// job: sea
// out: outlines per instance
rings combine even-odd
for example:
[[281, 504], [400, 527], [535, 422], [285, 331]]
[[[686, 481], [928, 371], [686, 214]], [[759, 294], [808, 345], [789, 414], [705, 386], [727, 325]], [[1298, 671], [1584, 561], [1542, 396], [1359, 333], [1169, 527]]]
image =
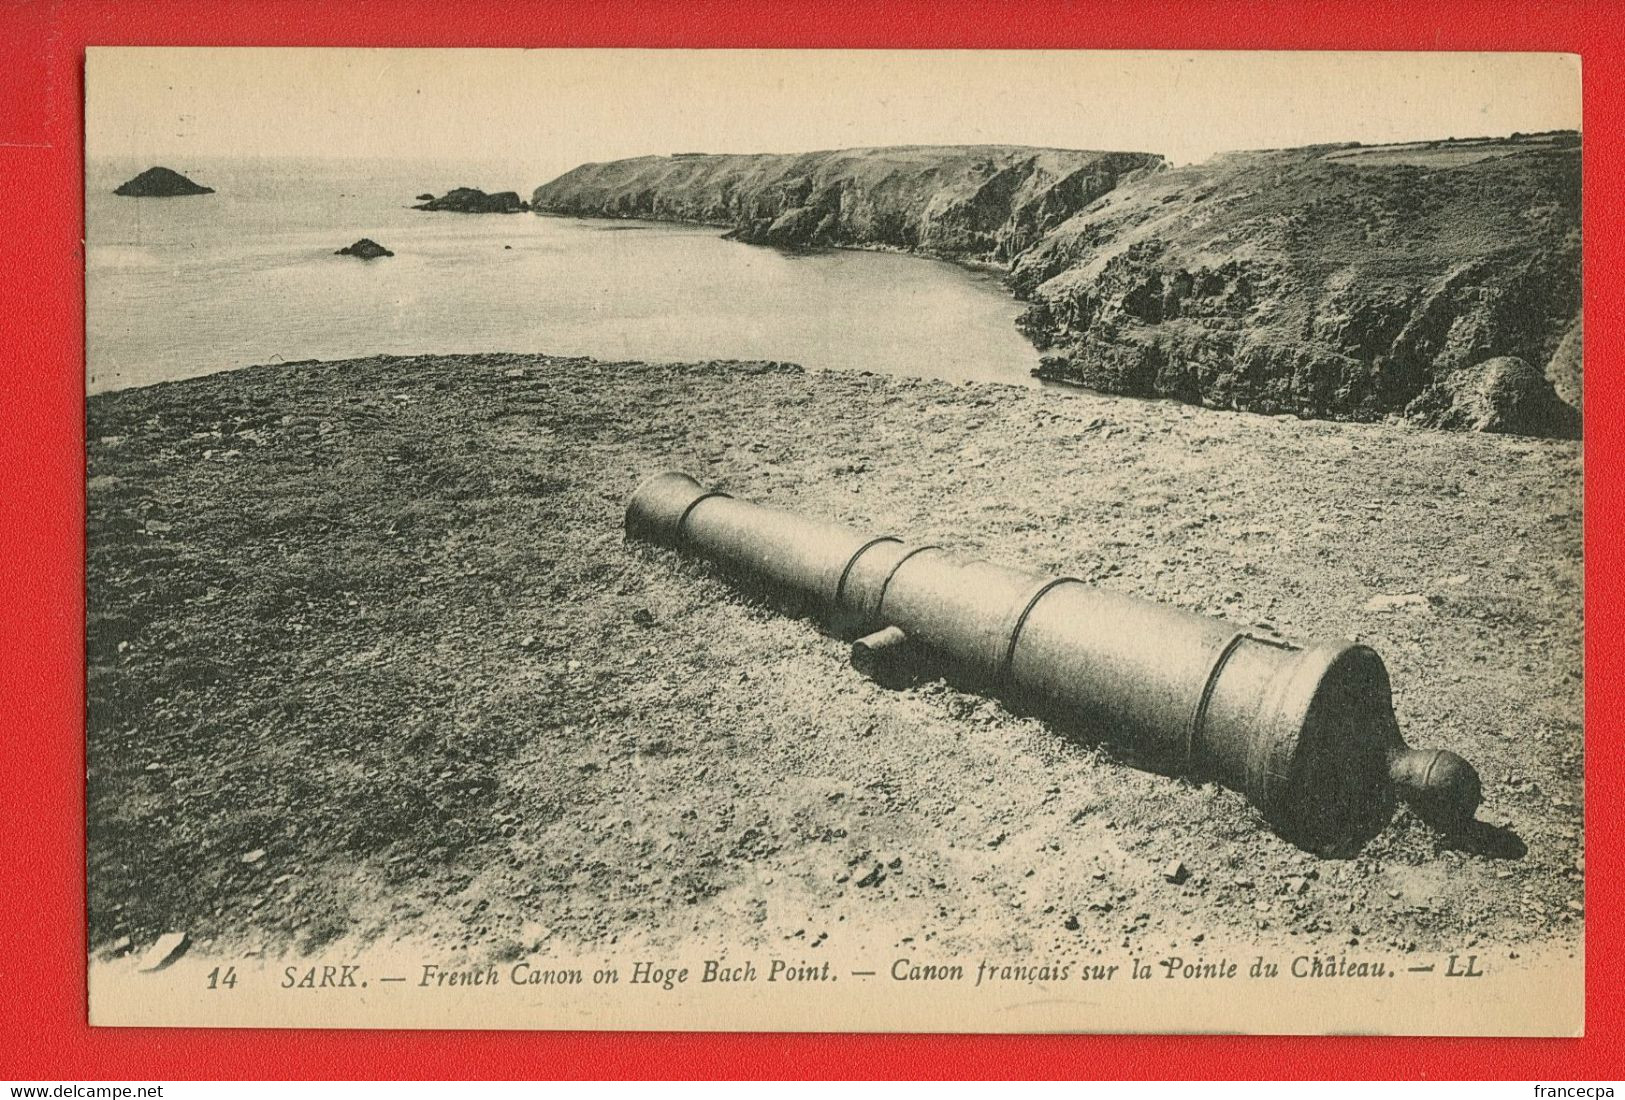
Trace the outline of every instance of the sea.
[[[93, 393], [269, 363], [391, 354], [510, 352], [592, 356], [612, 360], [770, 359], [829, 369], [1031, 385], [1038, 354], [1013, 326], [1021, 307], [992, 275], [937, 260], [894, 253], [839, 250], [794, 252], [727, 241], [716, 227], [534, 215], [473, 215], [414, 211], [415, 196], [463, 186], [528, 195], [539, 181], [504, 163], [219, 158], [163, 162], [216, 193], [182, 198], [127, 198], [111, 192], [152, 163], [94, 156], [87, 161], [87, 387]], [[366, 236], [395, 252], [392, 257], [364, 261], [334, 252]]]

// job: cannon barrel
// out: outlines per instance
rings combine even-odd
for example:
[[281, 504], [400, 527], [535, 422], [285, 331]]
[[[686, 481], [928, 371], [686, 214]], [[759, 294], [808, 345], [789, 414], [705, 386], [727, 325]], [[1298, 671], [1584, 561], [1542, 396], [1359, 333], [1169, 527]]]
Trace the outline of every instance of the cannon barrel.
[[1071, 577], [1049, 577], [986, 562], [958, 560], [939, 547], [867, 535], [713, 492], [679, 471], [651, 477], [634, 492], [626, 512], [627, 535], [693, 553], [804, 607], [844, 636], [862, 635], [853, 647], [853, 666], [874, 674], [900, 651], [939, 663], [957, 682], [1089, 727], [1172, 773], [1214, 780], [1245, 795], [1283, 836], [1313, 851], [1335, 852], [1369, 839], [1388, 820], [1397, 794], [1439, 828], [1454, 831], [1473, 821], [1482, 792], [1472, 765], [1451, 751], [1407, 747], [1393, 713], [1388, 675], [1380, 656], [1367, 646], [1342, 641], [1300, 645], [1254, 634], [1230, 623], [1090, 586]]

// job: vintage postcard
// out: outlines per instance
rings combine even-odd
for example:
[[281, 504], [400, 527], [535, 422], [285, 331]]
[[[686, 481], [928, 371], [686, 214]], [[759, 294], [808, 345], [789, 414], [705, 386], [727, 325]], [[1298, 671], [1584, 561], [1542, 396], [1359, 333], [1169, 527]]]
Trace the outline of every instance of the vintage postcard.
[[106, 48], [87, 55], [88, 852], [90, 1016], [94, 1025], [1577, 1035], [1584, 1029], [1580, 62], [1563, 54], [218, 49]]

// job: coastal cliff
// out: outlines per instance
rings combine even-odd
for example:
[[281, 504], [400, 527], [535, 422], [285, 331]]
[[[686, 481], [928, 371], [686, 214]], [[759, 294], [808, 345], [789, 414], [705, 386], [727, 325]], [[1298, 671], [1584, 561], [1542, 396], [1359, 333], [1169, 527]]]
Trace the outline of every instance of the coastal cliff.
[[584, 165], [535, 190], [532, 207], [553, 214], [715, 223], [742, 241], [787, 246], [893, 247], [1005, 267], [1013, 292], [1031, 303], [1019, 326], [1045, 354], [1039, 376], [1118, 394], [1171, 397], [1206, 406], [1325, 419], [1370, 420], [1396, 415], [1428, 427], [1567, 436], [1580, 430], [1580, 138], [1572, 132], [1380, 146], [1332, 145], [1231, 154], [1173, 170], [1158, 155], [995, 146], [856, 149], [795, 155], [676, 155]]
[[1061, 150], [1011, 146], [908, 146], [792, 154], [655, 156], [581, 166], [534, 191], [532, 209], [575, 216], [628, 217], [713, 224], [730, 228], [732, 237], [749, 242], [790, 246], [894, 247], [967, 260], [1008, 263], [1077, 211], [1120, 184], [1126, 176], [1164, 168], [1163, 158], [1152, 154]]
[[1139, 180], [1070, 219], [1012, 264], [1011, 285], [1033, 304], [1020, 324], [1047, 356], [1042, 374], [1114, 393], [1173, 397], [1210, 406], [1324, 418], [1368, 420], [1396, 413], [1425, 426], [1554, 435], [1577, 432], [1580, 364], [1580, 148], [1577, 134], [1550, 134], [1501, 140], [1447, 141], [1390, 146], [1329, 146], [1235, 154]]

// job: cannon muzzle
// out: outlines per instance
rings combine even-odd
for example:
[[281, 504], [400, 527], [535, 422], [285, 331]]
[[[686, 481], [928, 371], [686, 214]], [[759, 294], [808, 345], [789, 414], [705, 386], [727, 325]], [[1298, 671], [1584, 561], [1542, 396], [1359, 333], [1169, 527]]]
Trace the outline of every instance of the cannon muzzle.
[[667, 472], [643, 482], [628, 502], [627, 535], [693, 553], [806, 609], [840, 635], [854, 638], [853, 665], [878, 678], [902, 656], [934, 663], [961, 684], [1088, 728], [1173, 774], [1212, 779], [1247, 796], [1284, 837], [1317, 852], [1345, 852], [1373, 836], [1391, 816], [1395, 796], [1410, 802], [1427, 821], [1450, 832], [1473, 821], [1482, 792], [1472, 765], [1452, 752], [1407, 747], [1393, 713], [1388, 674], [1380, 656], [1368, 647], [1343, 641], [1298, 645], [1251, 633], [1230, 623], [1089, 586], [1074, 578], [1045, 576], [985, 562], [957, 560], [939, 547], [874, 537], [709, 491], [685, 473]]

